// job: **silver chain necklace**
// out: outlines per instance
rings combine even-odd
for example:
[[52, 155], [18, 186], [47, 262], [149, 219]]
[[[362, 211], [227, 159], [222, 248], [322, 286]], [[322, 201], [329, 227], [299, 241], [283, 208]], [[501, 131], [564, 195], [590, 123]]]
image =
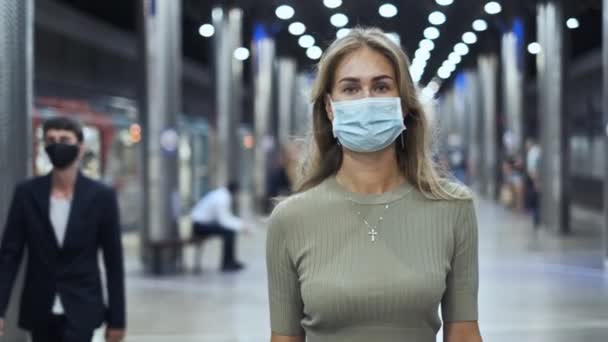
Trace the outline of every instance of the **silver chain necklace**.
[[[357, 210], [357, 214], [362, 221], [369, 230], [368, 235], [372, 243], [375, 243], [379, 234], [377, 230], [379, 225], [384, 219], [383, 215], [379, 216], [375, 225], [371, 225], [362, 215], [360, 210]], [[384, 212], [387, 212], [391, 207], [391, 203], [383, 204], [384, 208]], [[354, 204], [358, 204], [352, 197], [348, 197], [349, 201]], [[410, 188], [406, 193], [406, 194], [412, 191]]]
[[[379, 233], [377, 230], [380, 223], [384, 220], [383, 216], [379, 216], [379, 217], [375, 225], [372, 226], [366, 219], [362, 216], [360, 211], [357, 211], [357, 214], [369, 230], [368, 235], [370, 236], [370, 240], [372, 243], [376, 242]], [[390, 208], [390, 204], [385, 204], [384, 208], [386, 212]], [[348, 199], [352, 202], [355, 203], [351, 198]]]

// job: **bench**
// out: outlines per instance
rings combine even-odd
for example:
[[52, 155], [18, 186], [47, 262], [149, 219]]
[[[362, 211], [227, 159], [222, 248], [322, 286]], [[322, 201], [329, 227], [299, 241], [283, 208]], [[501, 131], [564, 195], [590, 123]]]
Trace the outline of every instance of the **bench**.
[[[204, 241], [212, 237], [210, 236], [201, 235], [199, 236], [192, 236], [186, 239], [170, 239], [159, 241], [151, 241], [149, 244], [153, 251], [153, 263], [154, 272], [159, 274], [164, 273], [160, 271], [162, 256], [171, 251], [177, 251], [181, 254], [184, 247], [189, 246], [194, 246], [195, 250], [193, 261], [193, 267], [192, 272], [199, 275], [202, 271], [202, 249]], [[181, 255], [177, 259], [179, 263], [176, 271], [180, 272], [184, 270], [184, 267]]]

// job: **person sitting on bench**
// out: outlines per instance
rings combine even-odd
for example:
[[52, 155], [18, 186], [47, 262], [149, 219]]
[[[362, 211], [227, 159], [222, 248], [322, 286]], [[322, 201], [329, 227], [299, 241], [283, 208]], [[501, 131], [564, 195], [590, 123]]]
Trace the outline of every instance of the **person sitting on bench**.
[[194, 207], [191, 213], [191, 217], [193, 224], [193, 233], [195, 237], [206, 237], [218, 235], [223, 239], [223, 244], [222, 271], [229, 272], [238, 271], [244, 268], [243, 264], [236, 260], [235, 254], [236, 234], [242, 232], [246, 233], [251, 232], [250, 227], [240, 218], [234, 215], [232, 209], [233, 201], [240, 188], [238, 182], [232, 181], [227, 186], [221, 187], [206, 194]]

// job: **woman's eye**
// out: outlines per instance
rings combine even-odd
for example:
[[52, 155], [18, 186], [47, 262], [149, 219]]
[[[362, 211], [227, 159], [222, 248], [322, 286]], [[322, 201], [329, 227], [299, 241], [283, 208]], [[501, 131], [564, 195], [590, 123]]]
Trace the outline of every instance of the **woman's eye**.
[[346, 89], [345, 87], [343, 91], [348, 94], [352, 94], [356, 92], [357, 90], [357, 88], [351, 87], [347, 87]]
[[389, 90], [390, 90], [388, 86], [386, 85], [378, 85], [376, 88], [377, 91], [380, 92], [385, 92]]

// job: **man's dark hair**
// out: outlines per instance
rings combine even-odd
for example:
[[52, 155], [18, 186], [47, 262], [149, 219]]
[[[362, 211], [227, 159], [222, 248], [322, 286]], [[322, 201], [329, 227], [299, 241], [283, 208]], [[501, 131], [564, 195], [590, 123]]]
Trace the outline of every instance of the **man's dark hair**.
[[234, 195], [240, 191], [240, 184], [236, 181], [230, 181], [227, 185], [227, 189], [228, 189], [230, 193]]
[[81, 124], [75, 119], [67, 117], [54, 117], [49, 119], [44, 122], [43, 127], [43, 136], [46, 137], [47, 132], [50, 130], [64, 130], [73, 132], [76, 136], [79, 143], [82, 143], [84, 139], [83, 132], [83, 128]]

